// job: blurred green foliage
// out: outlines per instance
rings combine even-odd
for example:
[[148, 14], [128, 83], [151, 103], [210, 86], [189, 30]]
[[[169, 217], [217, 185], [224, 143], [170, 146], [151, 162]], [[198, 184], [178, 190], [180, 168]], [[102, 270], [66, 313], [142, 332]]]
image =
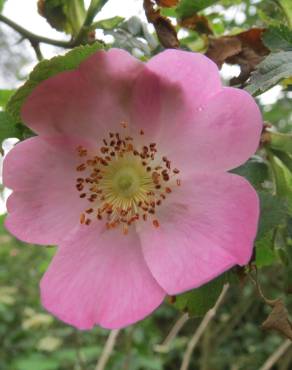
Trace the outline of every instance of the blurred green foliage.
[[[42, 309], [39, 297], [39, 282], [56, 249], [22, 244], [5, 231], [2, 216], [0, 224], [0, 370], [94, 370], [109, 332], [98, 327], [89, 332], [80, 332], [57, 320]], [[240, 0], [203, 1], [182, 0], [176, 8], [162, 10], [163, 14], [177, 19], [177, 24], [184, 18], [197, 14], [205, 16], [215, 38], [225, 34], [234, 35], [255, 26], [269, 29], [262, 39], [271, 52], [259, 65], [246, 86], [253, 93], [261, 93], [276, 85], [280, 91], [272, 103], [268, 104], [259, 96], [258, 101], [264, 116], [272, 130], [286, 134], [292, 131], [291, 93], [291, 78], [292, 74], [291, 51], [292, 34], [291, 27], [292, 12], [289, 0]], [[280, 140], [276, 147], [263, 143], [256, 155], [243, 165], [233, 171], [251, 182], [260, 195], [261, 216], [252, 264], [257, 266], [259, 279], [262, 289], [268, 298], [284, 297], [289, 312], [292, 312], [292, 216], [292, 157]], [[227, 274], [231, 287], [215, 318], [204, 332], [191, 360], [190, 370], [258, 370], [283, 341], [279, 334], [263, 332], [259, 327], [271, 310], [259, 297], [256, 290], [247, 277], [247, 269], [235, 268]], [[151, 316], [142, 322], [123, 330], [119, 336], [107, 368], [115, 370], [179, 370], [188, 342], [200, 324], [200, 319], [215, 303], [227, 278], [226, 274], [200, 288], [176, 297], [172, 297], [172, 303], [166, 302]], [[89, 22], [87, 31], [102, 30], [103, 35], [113, 37], [108, 44], [99, 43], [74, 49], [65, 57], [59, 57], [40, 63], [31, 75], [29, 80], [6, 104], [13, 93], [14, 84], [0, 91], [0, 141], [12, 137], [24, 138], [33, 134], [21, 125], [19, 111], [23, 100], [39, 82], [63, 70], [72, 69], [98, 48], [115, 46], [124, 48], [144, 60], [163, 49], [145, 22], [137, 17], [125, 19], [116, 14], [111, 18], [91, 23], [95, 12], [107, 2], [105, 0], [92, 1], [92, 13], [81, 19]], [[177, 25], [182, 48], [202, 52], [208, 48], [207, 35], [191, 28], [186, 29]], [[181, 314], [177, 309], [188, 312], [197, 318], [191, 318], [172, 342], [167, 353], [161, 353], [156, 350]], [[292, 366], [292, 350], [285, 352], [273, 370], [290, 370]], [[46, 4], [62, 6], [59, 10], [67, 23], [69, 14], [65, 9], [66, 1], [52, 0]], [[14, 50], [9, 50], [6, 37], [0, 34], [0, 47], [8, 53], [8, 61]], [[27, 62], [27, 58], [20, 55], [12, 69], [14, 74]], [[78, 33], [82, 21], [74, 31], [63, 24], [60, 28], [74, 35]], [[83, 0], [75, 3], [83, 7]], [[0, 0], [0, 10], [4, 2]]]

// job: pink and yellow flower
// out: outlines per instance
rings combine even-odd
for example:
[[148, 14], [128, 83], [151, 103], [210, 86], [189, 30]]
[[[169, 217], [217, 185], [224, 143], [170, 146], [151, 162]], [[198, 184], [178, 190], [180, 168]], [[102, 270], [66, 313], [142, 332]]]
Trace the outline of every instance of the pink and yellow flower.
[[213, 62], [201, 54], [174, 50], [163, 51], [146, 63], [140, 62], [124, 51], [113, 49], [107, 52], [99, 51], [80, 64], [79, 69], [61, 73], [39, 84], [25, 101], [21, 113], [23, 121], [38, 135], [20, 143], [7, 155], [4, 165], [4, 184], [14, 191], [7, 201], [8, 214], [6, 228], [18, 238], [26, 242], [46, 245], [55, 244], [60, 246], [41, 282], [41, 296], [44, 307], [62, 320], [81, 329], [88, 329], [97, 324], [107, 328], [123, 327], [143, 318], [159, 306], [167, 294], [174, 295], [199, 286], [213, 279], [233, 266], [246, 264], [250, 259], [257, 228], [259, 211], [257, 194], [244, 178], [226, 172], [245, 162], [257, 149], [262, 127], [262, 117], [252, 97], [244, 91], [222, 86], [217, 68]]

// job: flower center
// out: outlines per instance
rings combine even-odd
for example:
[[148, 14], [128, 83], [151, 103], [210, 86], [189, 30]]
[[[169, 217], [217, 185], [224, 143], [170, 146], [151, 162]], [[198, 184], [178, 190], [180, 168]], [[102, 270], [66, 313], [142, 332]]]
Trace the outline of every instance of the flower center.
[[[88, 150], [80, 145], [77, 149], [78, 156], [85, 160], [76, 167], [77, 172], [83, 172], [85, 176], [76, 178], [76, 188], [80, 193], [80, 197], [91, 204], [80, 216], [80, 224], [90, 225], [93, 217], [99, 220], [104, 220], [108, 229], [122, 225], [123, 233], [127, 234], [129, 226], [140, 220], [146, 221], [151, 220], [154, 227], [159, 227], [159, 222], [157, 216], [157, 210], [172, 191], [173, 186], [179, 186], [181, 181], [177, 177], [179, 170], [171, 168], [171, 162], [164, 156], [159, 158], [156, 143], [150, 143], [149, 145], [135, 146], [134, 139], [130, 136], [123, 137], [120, 133], [109, 133], [109, 139], [103, 139], [103, 146], [99, 148], [96, 155], [89, 155]], [[139, 135], [145, 135], [142, 130]]]

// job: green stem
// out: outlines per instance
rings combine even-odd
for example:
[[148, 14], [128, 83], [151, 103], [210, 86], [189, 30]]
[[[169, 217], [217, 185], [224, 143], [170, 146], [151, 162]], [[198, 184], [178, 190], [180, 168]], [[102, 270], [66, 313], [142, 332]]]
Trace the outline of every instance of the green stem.
[[80, 30], [74, 41], [74, 45], [83, 44], [81, 43], [87, 42], [87, 37], [88, 33], [90, 30], [90, 25], [92, 24], [93, 20], [96, 15], [102, 8], [108, 0], [91, 0], [91, 2], [86, 15], [83, 25]]
[[22, 27], [11, 20], [5, 17], [4, 15], [0, 14], [0, 21], [9, 26], [25, 38], [29, 40], [30, 42], [35, 44], [38, 43], [45, 43], [47, 44], [65, 48], [72, 48], [73, 44], [71, 41], [67, 42], [67, 41], [56, 40], [48, 38], [38, 35], [35, 34]]
[[271, 148], [289, 153], [292, 153], [292, 135], [290, 134], [285, 134], [277, 132], [269, 132], [269, 139], [268, 144]]

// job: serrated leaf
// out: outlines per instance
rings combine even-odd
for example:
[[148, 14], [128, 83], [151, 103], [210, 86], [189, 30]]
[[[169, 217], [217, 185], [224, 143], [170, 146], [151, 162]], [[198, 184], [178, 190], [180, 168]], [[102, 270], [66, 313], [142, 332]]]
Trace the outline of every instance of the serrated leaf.
[[259, 193], [260, 203], [260, 217], [258, 230], [257, 237], [257, 241], [266, 236], [267, 232], [268, 233], [276, 227], [282, 224], [286, 224], [287, 212], [287, 202], [283, 199], [279, 197], [272, 195], [268, 193], [261, 192]]
[[104, 19], [103, 19], [92, 24], [93, 25], [89, 28], [92, 29], [98, 29], [111, 30], [115, 28], [124, 21], [124, 18], [119, 16], [115, 16], [115, 17]]
[[277, 259], [277, 255], [275, 252], [273, 248], [274, 242], [273, 236], [273, 232], [271, 229], [266, 235], [255, 243], [256, 265], [259, 268], [272, 265]]
[[268, 168], [267, 164], [262, 161], [261, 161], [255, 159], [251, 159], [243, 165], [231, 171], [234, 173], [239, 175], [247, 179], [255, 188], [260, 189], [262, 184], [268, 177]]
[[10, 97], [14, 94], [15, 90], [0, 90], [0, 108], [4, 108], [6, 105]]
[[292, 50], [292, 32], [289, 28], [284, 25], [277, 26], [279, 27], [273, 26], [271, 27], [264, 33], [262, 38], [264, 43], [272, 52], [284, 50], [285, 51]]
[[8, 113], [4, 111], [0, 111], [0, 144], [4, 140], [8, 138], [12, 138], [16, 137], [17, 138], [21, 138], [21, 131], [18, 125], [16, 125], [14, 120], [13, 119]]
[[9, 101], [7, 105], [7, 110], [10, 114], [17, 122], [21, 121], [20, 113], [21, 107], [24, 101], [30, 94], [35, 87], [41, 82], [61, 72], [76, 69], [80, 63], [98, 50], [99, 50], [105, 47], [99, 43], [95, 43], [91, 45], [81, 46], [76, 48], [72, 50], [63, 56], [58, 56], [53, 58], [49, 60], [45, 60], [39, 63], [34, 69], [29, 76], [29, 78], [23, 86], [19, 88]]
[[183, 18], [190, 17], [200, 11], [218, 2], [218, 0], [196, 0], [198, 1], [190, 0], [181, 0], [179, 4], [176, 9], [176, 12], [179, 18]]
[[255, 95], [266, 91], [278, 83], [282, 80], [288, 78], [292, 76], [292, 51], [282, 51], [277, 53], [273, 53], [269, 55], [260, 63], [256, 69], [251, 75], [249, 83], [245, 89], [251, 94]]
[[203, 316], [207, 311], [213, 307], [217, 300], [222, 290], [224, 284], [228, 282], [228, 273], [225, 273], [217, 278], [202, 286], [198, 288], [182, 294], [177, 296], [174, 305], [176, 308], [185, 312], [188, 312], [190, 316], [199, 317]]
[[63, 31], [69, 34], [76, 36], [78, 33], [85, 19], [86, 14], [83, 0], [42, 0], [38, 2], [38, 8], [39, 12], [48, 22], [51, 26], [59, 31]]

